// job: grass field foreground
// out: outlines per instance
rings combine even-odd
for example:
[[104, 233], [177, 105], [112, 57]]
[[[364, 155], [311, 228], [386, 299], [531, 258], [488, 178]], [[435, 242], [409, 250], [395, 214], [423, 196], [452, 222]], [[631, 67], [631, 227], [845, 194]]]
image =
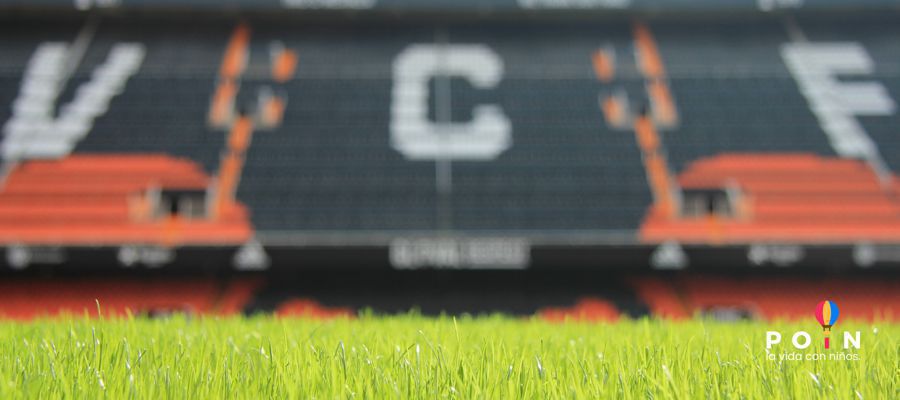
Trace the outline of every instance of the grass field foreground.
[[[413, 315], [382, 317], [364, 315], [357, 319], [311, 320], [264, 317], [133, 319], [102, 320], [78, 318], [40, 320], [28, 323], [0, 322], [0, 398], [116, 398], [176, 399], [249, 398], [489, 398], [853, 398], [876, 399], [900, 398], [897, 336], [900, 325], [848, 323], [835, 327], [835, 339], [844, 331], [861, 331], [860, 361], [772, 361], [766, 358], [765, 331], [778, 330], [785, 336], [772, 353], [799, 352], [804, 354], [821, 352], [821, 328], [814, 324], [743, 322], [725, 323], [697, 320], [676, 323], [656, 320], [625, 320], [614, 324], [550, 323], [541, 320], [500, 317], [429, 318]], [[790, 344], [791, 334], [801, 329], [810, 333], [814, 345], [798, 351]], [[838, 338], [829, 352], [844, 352]]]

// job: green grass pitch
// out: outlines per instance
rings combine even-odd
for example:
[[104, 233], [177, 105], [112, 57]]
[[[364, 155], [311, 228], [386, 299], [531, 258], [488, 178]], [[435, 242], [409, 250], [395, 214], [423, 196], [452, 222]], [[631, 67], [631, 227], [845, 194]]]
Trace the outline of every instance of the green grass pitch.
[[[314, 320], [256, 317], [143, 319], [131, 318], [94, 320], [77, 317], [20, 323], [0, 321], [0, 398], [174, 399], [281, 398], [415, 398], [419, 399], [594, 398], [804, 398], [877, 399], [900, 398], [898, 344], [899, 324], [847, 322], [836, 327], [831, 351], [821, 349], [821, 328], [813, 323], [792, 323], [626, 320], [611, 324], [557, 323], [497, 316], [431, 318], [414, 315], [383, 317], [363, 315], [356, 319]], [[770, 361], [766, 355], [765, 331], [780, 330], [784, 340], [771, 353], [858, 353], [859, 361]], [[840, 338], [841, 331], [861, 331], [861, 349], [844, 350]], [[789, 339], [799, 329], [810, 333], [814, 344], [805, 350], [795, 350]]]

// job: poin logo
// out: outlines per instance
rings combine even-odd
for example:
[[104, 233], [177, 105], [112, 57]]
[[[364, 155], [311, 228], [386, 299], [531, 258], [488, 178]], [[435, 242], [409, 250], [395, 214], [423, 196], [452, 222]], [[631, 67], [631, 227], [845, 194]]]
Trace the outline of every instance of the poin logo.
[[823, 328], [824, 338], [824, 349], [830, 349], [830, 334], [831, 328], [836, 322], [839, 316], [839, 309], [835, 303], [826, 299], [825, 301], [819, 302], [816, 308], [815, 315], [816, 319]]
[[[804, 355], [800, 353], [785, 353], [778, 356], [768, 350], [781, 343], [782, 335], [779, 331], [766, 331], [766, 343], [767, 357], [771, 360], [827, 360], [859, 360], [859, 355], [855, 353], [812, 353]], [[837, 304], [830, 300], [825, 300], [818, 303], [814, 311], [816, 319], [823, 329], [824, 341], [824, 349], [830, 349], [830, 339], [831, 329], [837, 321], [840, 314]], [[809, 347], [813, 341], [810, 334], [804, 331], [798, 331], [793, 334], [791, 342], [795, 349], [801, 350]], [[852, 333], [844, 331], [843, 336], [843, 350], [852, 348], [859, 349], [861, 345], [861, 332], [857, 331]]]

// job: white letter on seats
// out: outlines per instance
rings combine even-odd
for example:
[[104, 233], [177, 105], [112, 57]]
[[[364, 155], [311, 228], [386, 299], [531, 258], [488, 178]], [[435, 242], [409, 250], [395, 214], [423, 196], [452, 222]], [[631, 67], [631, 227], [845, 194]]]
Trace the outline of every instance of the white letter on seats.
[[475, 88], [484, 89], [495, 87], [501, 79], [503, 72], [503, 64], [499, 56], [484, 45], [446, 45], [416, 44], [408, 47], [396, 57], [393, 67], [393, 87], [391, 111], [391, 145], [409, 159], [422, 160], [449, 159], [486, 160], [494, 159], [511, 145], [511, 124], [498, 105], [478, 105], [473, 112], [473, 120], [464, 123], [436, 122], [428, 120], [429, 79], [436, 76], [459, 76], [467, 78]]
[[880, 156], [875, 145], [855, 117], [857, 115], [867, 116], [890, 115], [895, 112], [895, 104], [882, 84], [877, 82], [848, 82], [839, 80], [837, 75], [854, 75], [871, 74], [874, 68], [874, 63], [864, 48], [860, 44], [853, 42], [845, 43], [790, 43], [782, 45], [781, 54], [789, 71], [797, 82], [802, 93], [806, 98], [812, 111], [816, 116], [836, 153], [844, 157], [872, 160], [880, 160]]
[[0, 147], [3, 157], [8, 160], [63, 157], [69, 154], [80, 140], [89, 133], [96, 117], [105, 113], [112, 98], [123, 91], [126, 81], [139, 70], [145, 54], [144, 45], [137, 43], [118, 43], [113, 46], [105, 62], [94, 69], [90, 81], [79, 86], [72, 101], [61, 107], [58, 116], [54, 117], [54, 105], [68, 78], [64, 72], [69, 55], [69, 46], [64, 43], [48, 42], [40, 45], [25, 70], [19, 94], [13, 105], [13, 116], [3, 127], [4, 139]]

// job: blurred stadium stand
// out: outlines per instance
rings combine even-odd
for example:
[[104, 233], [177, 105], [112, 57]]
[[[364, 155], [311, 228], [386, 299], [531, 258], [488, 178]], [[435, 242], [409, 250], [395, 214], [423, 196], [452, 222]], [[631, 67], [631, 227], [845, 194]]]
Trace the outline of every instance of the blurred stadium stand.
[[[832, 0], [661, 1], [657, 0], [519, 1], [288, 0], [215, 2], [0, 0], [0, 115], [3, 168], [0, 177], [0, 271], [12, 278], [1, 313], [26, 316], [52, 309], [80, 312], [91, 297], [78, 297], [84, 284], [119, 312], [128, 304], [151, 314], [171, 309], [201, 313], [265, 311], [341, 315], [364, 305], [325, 282], [321, 292], [268, 281], [218, 276], [244, 270], [307, 271], [370, 271], [373, 281], [406, 270], [501, 270], [509, 276], [615, 271], [611, 283], [527, 302], [486, 309], [548, 316], [661, 314], [678, 318], [730, 304], [726, 297], [756, 290], [758, 275], [744, 282], [690, 273], [772, 271], [875, 273], [883, 299], [900, 292], [895, 274], [900, 263], [900, 115], [895, 104], [900, 97], [900, 13], [895, 2], [870, 0], [854, 3]], [[133, 290], [118, 290], [115, 283], [92, 281], [87, 272], [119, 269], [210, 273], [176, 288], [135, 278]], [[733, 304], [738, 314], [777, 319], [780, 305], [795, 302], [780, 285], [771, 301], [745, 296], [751, 304]], [[419, 294], [399, 292], [384, 298], [371, 294], [376, 309], [400, 310]], [[85, 273], [79, 282], [30, 281], [29, 273]], [[860, 283], [828, 290], [864, 305], [866, 279]], [[633, 272], [671, 269], [689, 273], [672, 281], [633, 277]], [[452, 290], [433, 307], [475, 312]], [[58, 294], [30, 311], [19, 298], [34, 291]]]

